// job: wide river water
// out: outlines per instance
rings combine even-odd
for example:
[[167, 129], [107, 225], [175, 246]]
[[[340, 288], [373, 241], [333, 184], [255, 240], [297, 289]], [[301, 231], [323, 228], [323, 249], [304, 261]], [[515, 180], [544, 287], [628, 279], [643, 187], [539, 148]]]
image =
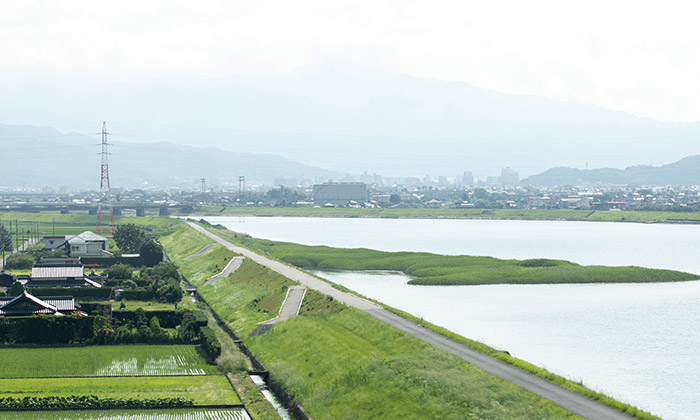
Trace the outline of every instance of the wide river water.
[[[514, 356], [533, 363], [668, 419], [700, 419], [700, 281], [657, 284], [436, 286], [412, 286], [407, 284], [408, 278], [400, 273], [370, 272], [315, 272], [321, 276], [372, 298], [408, 312], [468, 337], [508, 351]], [[362, 247], [390, 251], [422, 251], [446, 254], [488, 255], [503, 258], [561, 258], [584, 264], [613, 265], [633, 265], [681, 270], [700, 274], [700, 263], [696, 245], [700, 235], [700, 226], [593, 222], [388, 219], [206, 217], [208, 221], [255, 237], [314, 245], [341, 247]]]

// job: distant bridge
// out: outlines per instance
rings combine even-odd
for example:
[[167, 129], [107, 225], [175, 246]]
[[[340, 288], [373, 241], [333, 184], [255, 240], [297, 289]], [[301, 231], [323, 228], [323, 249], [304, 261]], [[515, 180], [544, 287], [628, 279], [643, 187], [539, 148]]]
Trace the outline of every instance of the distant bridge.
[[[96, 215], [98, 210], [98, 205], [94, 204], [44, 203], [12, 203], [10, 204], [0, 205], [0, 212], [26, 212], [30, 213], [53, 212], [59, 212], [62, 214], [69, 214], [72, 212], [87, 212]], [[190, 208], [193, 206], [179, 204], [175, 205], [155, 204], [118, 204], [120, 205], [113, 205], [114, 216], [119, 216], [130, 210], [135, 212], [136, 216], [141, 217], [146, 216], [147, 212], [152, 213], [157, 212], [159, 216], [165, 216], [169, 215], [171, 211], [181, 209], [186, 207]]]

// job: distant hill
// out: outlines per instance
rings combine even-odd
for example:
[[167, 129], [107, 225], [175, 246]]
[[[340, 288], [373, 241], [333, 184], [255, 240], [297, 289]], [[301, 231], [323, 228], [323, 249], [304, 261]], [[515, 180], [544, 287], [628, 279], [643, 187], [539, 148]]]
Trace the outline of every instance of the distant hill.
[[[237, 187], [238, 175], [244, 175], [248, 183], [257, 182], [272, 184], [279, 178], [312, 179], [316, 177], [339, 179], [340, 174], [333, 171], [298, 163], [279, 156], [232, 152], [210, 147], [206, 148], [178, 145], [166, 142], [150, 143], [127, 143], [111, 139], [110, 176], [112, 187], [139, 188], [171, 186], [197, 188], [200, 178], [206, 178], [208, 186], [228, 184]], [[92, 137], [74, 133], [65, 134], [48, 127], [0, 125], [0, 187], [65, 188], [69, 191], [77, 189], [99, 189], [101, 152], [99, 135]]]
[[661, 166], [633, 166], [623, 169], [616, 169], [610, 168], [586, 170], [562, 167], [550, 169], [540, 174], [531, 176], [521, 181], [521, 185], [550, 186], [608, 184], [619, 184], [639, 186], [687, 186], [700, 185], [700, 155], [694, 155], [673, 163]]
[[162, 141], [219, 148], [226, 151], [281, 155], [300, 163], [354, 173], [365, 171], [387, 175], [452, 176], [472, 170], [478, 178], [497, 174], [503, 166], [510, 166], [525, 177], [558, 166], [583, 167], [587, 162], [593, 167], [624, 167], [643, 162], [662, 164], [700, 153], [700, 123], [663, 122], [589, 105], [570, 103], [535, 96], [503, 94], [464, 83], [414, 77], [343, 64], [303, 66], [288, 72], [262, 77], [233, 77], [210, 79], [165, 79], [145, 81], [113, 82], [70, 80], [17, 80], [3, 84], [0, 109], [3, 121], [18, 124], [40, 122], [61, 130], [75, 130], [85, 133], [99, 131], [101, 121], [107, 119], [109, 129], [131, 141]]

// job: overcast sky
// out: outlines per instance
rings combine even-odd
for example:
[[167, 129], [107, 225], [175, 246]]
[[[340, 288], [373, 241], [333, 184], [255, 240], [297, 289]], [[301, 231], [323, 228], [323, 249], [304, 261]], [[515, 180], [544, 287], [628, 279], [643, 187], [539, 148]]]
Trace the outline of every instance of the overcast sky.
[[700, 120], [700, 7], [693, 1], [442, 1], [356, 1], [301, 0], [289, 1], [175, 0], [65, 1], [0, 0], [0, 78], [5, 83], [17, 78], [84, 78], [104, 80], [135, 80], [168, 77], [213, 77], [239, 75], [266, 75], [313, 63], [344, 62], [425, 77], [460, 81], [506, 93], [527, 93], [570, 101], [594, 104], [656, 119], [682, 121]]

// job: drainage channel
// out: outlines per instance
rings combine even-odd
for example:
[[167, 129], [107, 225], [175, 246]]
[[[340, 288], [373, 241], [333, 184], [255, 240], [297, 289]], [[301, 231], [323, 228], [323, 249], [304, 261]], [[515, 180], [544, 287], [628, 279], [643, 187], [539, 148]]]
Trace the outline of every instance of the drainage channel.
[[290, 413], [279, 401], [269, 389], [263, 377], [259, 375], [250, 375], [251, 379], [259, 389], [263, 395], [272, 405], [283, 420], [294, 420]]

